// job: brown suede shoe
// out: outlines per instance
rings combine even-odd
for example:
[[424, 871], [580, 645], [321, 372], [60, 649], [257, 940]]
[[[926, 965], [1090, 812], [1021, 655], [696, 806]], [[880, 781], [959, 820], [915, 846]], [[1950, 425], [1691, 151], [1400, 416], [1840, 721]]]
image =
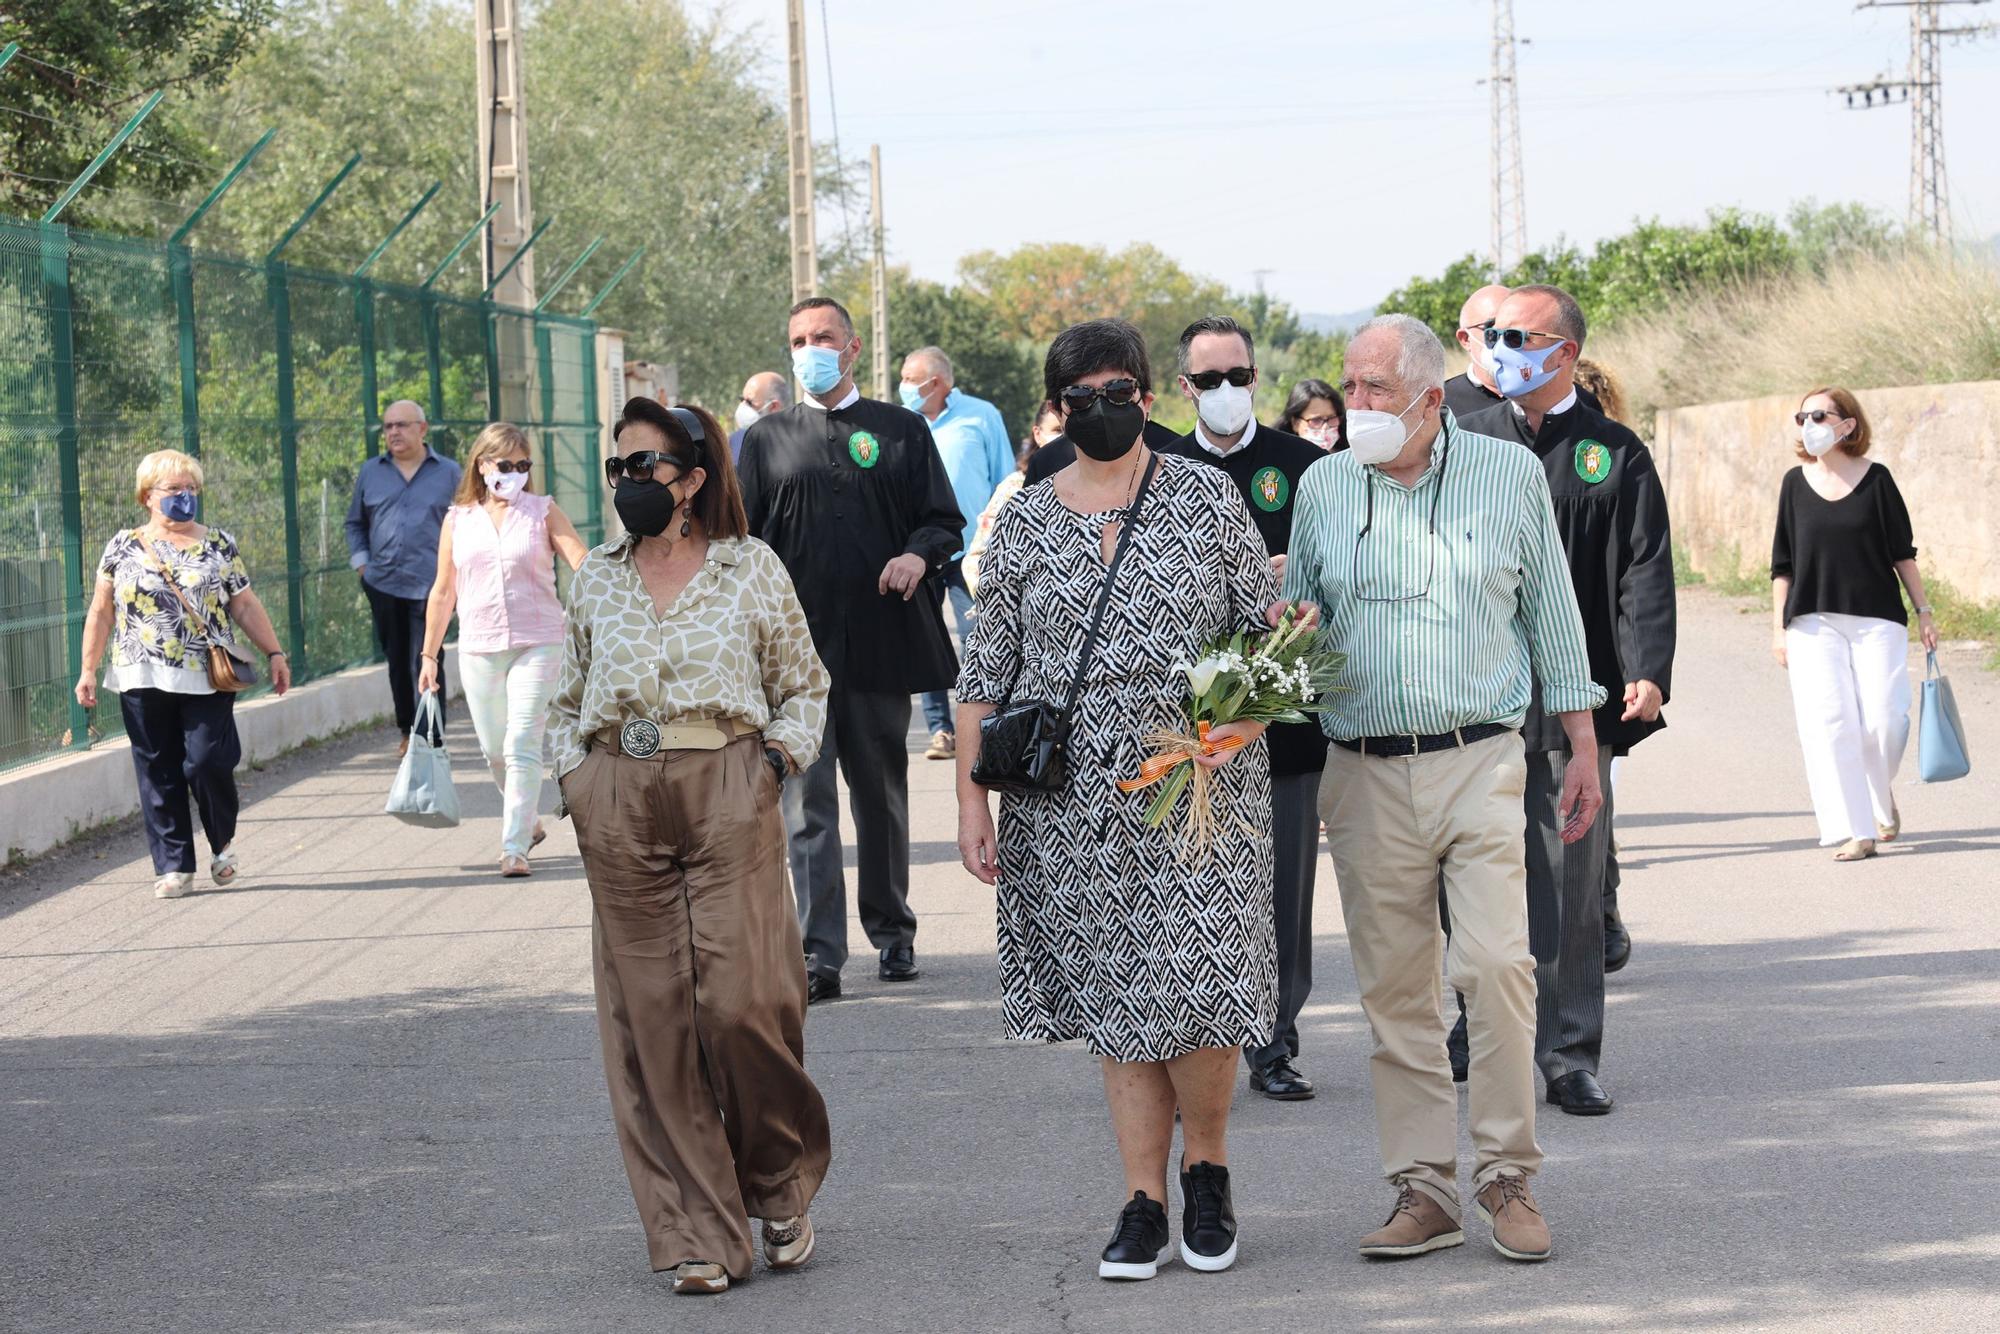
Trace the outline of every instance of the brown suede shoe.
[[1358, 1245], [1362, 1256], [1375, 1258], [1408, 1258], [1438, 1249], [1461, 1245], [1464, 1240], [1462, 1229], [1433, 1198], [1411, 1186], [1403, 1185], [1391, 1215], [1383, 1227], [1363, 1237]]
[[1551, 1258], [1553, 1251], [1551, 1233], [1530, 1192], [1525, 1178], [1517, 1174], [1507, 1174], [1496, 1178], [1478, 1191], [1476, 1197], [1479, 1214], [1492, 1227], [1492, 1244], [1498, 1252], [1509, 1259], [1526, 1262], [1538, 1262]]

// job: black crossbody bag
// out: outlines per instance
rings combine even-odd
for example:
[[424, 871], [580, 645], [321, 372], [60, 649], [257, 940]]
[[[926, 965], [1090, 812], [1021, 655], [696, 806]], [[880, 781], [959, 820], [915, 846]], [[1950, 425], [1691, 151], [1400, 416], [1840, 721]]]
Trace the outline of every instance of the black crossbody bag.
[[1119, 536], [1066, 698], [1060, 707], [1044, 701], [1010, 700], [982, 720], [980, 751], [969, 777], [981, 787], [1016, 793], [1056, 792], [1066, 785], [1069, 773], [1067, 749], [1073, 710], [1098, 637], [1118, 571], [1126, 553], [1159, 463], [1157, 457], [1150, 461]]

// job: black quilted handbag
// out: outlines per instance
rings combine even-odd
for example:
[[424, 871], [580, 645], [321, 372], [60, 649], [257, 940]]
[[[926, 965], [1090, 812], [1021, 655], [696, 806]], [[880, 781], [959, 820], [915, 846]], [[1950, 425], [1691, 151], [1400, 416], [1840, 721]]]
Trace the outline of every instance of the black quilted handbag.
[[1010, 700], [982, 720], [980, 750], [970, 776], [976, 785], [1005, 792], [1028, 793], [1059, 791], [1066, 785], [1069, 773], [1067, 750], [1073, 708], [1093, 653], [1119, 567], [1123, 560], [1158, 465], [1157, 457], [1150, 462], [1130, 508], [1099, 595], [1066, 698], [1061, 707], [1044, 701]]

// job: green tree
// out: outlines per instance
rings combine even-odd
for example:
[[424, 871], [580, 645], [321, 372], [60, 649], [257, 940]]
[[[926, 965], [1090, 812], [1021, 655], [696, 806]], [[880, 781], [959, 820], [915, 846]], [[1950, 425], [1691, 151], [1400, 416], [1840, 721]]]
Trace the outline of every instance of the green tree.
[[[904, 357], [921, 346], [939, 346], [952, 360], [957, 388], [996, 404], [1016, 440], [1027, 432], [1028, 419], [1042, 397], [1039, 357], [1034, 346], [1010, 336], [990, 304], [970, 291], [912, 277], [904, 266], [895, 266], [888, 271], [891, 394]], [[867, 269], [856, 267], [841, 272], [827, 288], [852, 311], [866, 345], [872, 347], [876, 337], [872, 319], [872, 302]], [[864, 383], [864, 392], [873, 393], [872, 385]]]
[[[38, 216], [96, 154], [153, 89], [214, 88], [244, 58], [274, 13], [275, 0], [62, 0], [37, 6], [9, 4], [0, 9], [0, 46], [18, 41], [23, 51], [0, 76], [0, 205], [15, 214]], [[157, 224], [163, 212], [151, 197], [178, 194], [204, 178], [212, 164], [202, 123], [184, 96], [170, 95], [64, 215], [65, 222], [114, 228], [145, 220]]]

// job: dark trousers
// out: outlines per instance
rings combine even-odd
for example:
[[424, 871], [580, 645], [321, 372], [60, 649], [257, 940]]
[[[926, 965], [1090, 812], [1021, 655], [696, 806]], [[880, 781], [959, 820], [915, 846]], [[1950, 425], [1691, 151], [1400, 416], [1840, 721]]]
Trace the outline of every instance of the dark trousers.
[[[975, 601], [965, 582], [961, 560], [953, 560], [935, 582], [941, 609], [945, 602], [949, 601], [961, 643], [969, 637], [975, 612]], [[948, 689], [922, 693], [921, 698], [928, 732], [956, 732]]]
[[782, 805], [804, 948], [818, 973], [838, 976], [847, 958], [846, 890], [839, 823], [838, 778], [846, 779], [858, 853], [858, 908], [865, 933], [877, 949], [911, 945], [917, 922], [908, 905], [909, 859], [907, 773], [911, 698], [906, 694], [858, 691], [835, 685], [828, 698], [829, 722], [820, 755], [809, 769], [785, 781]]
[[234, 694], [182, 694], [145, 687], [119, 694], [120, 706], [131, 747], [142, 811], [156, 874], [196, 870], [190, 795], [213, 854], [225, 851], [235, 836], [240, 803], [233, 774], [241, 758], [241, 744], [233, 721]]
[[[1618, 902], [1617, 895], [1621, 880], [1621, 875], [1615, 843], [1615, 830], [1607, 831], [1605, 867], [1602, 890], [1603, 911], [1607, 924], [1618, 915]], [[1606, 787], [1606, 798], [1609, 802], [1611, 789]]]
[[[1545, 1080], [1551, 1083], [1576, 1069], [1597, 1073], [1601, 1055], [1605, 1006], [1604, 939], [1604, 886], [1614, 814], [1609, 776], [1610, 750], [1599, 749], [1599, 779], [1605, 802], [1589, 831], [1576, 844], [1562, 844], [1558, 811], [1567, 751], [1529, 751], [1525, 793], [1527, 894], [1530, 947], [1536, 961], [1537, 1007], [1536, 1060]], [[1451, 1060], [1462, 1065], [1467, 1047], [1463, 997], [1459, 1020], [1450, 1037]]]
[[[407, 734], [415, 724], [417, 688], [427, 607], [426, 598], [402, 598], [377, 589], [363, 582], [370, 605], [377, 644], [385, 657], [398, 731]], [[443, 718], [443, 702], [448, 693], [442, 652], [439, 661], [440, 723]]]
[[1296, 1057], [1301, 1051], [1296, 1020], [1312, 988], [1312, 919], [1319, 838], [1318, 796], [1322, 772], [1316, 770], [1301, 774], [1272, 776], [1272, 794], [1274, 862], [1274, 906], [1279, 996], [1273, 1039], [1262, 1047], [1244, 1049], [1247, 1062], [1257, 1069], [1281, 1057]]

